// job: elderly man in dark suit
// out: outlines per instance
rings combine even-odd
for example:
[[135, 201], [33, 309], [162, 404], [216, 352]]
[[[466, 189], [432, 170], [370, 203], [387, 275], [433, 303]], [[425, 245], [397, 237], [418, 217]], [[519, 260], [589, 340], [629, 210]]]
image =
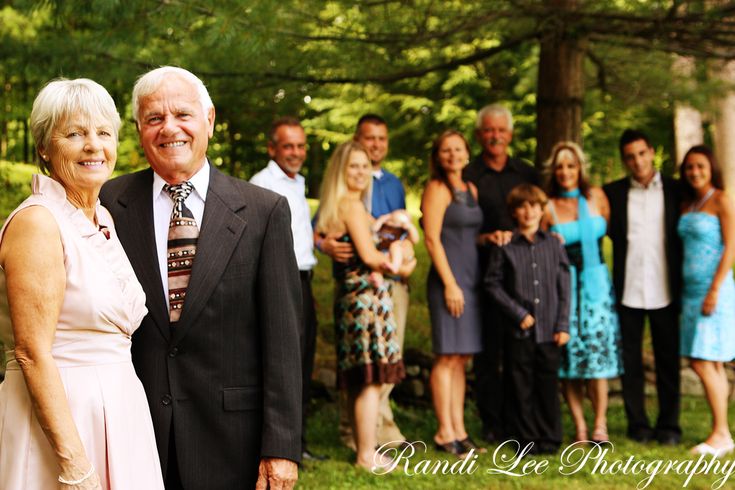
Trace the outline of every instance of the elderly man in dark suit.
[[[621, 329], [624, 371], [622, 378], [623, 397], [628, 424], [628, 437], [639, 442], [646, 442], [654, 438], [661, 444], [670, 445], [679, 443], [681, 433], [679, 418], [680, 405], [679, 314], [682, 251], [677, 229], [681, 201], [678, 181], [661, 175], [654, 167], [655, 152], [646, 135], [636, 130], [626, 130], [621, 137], [619, 145], [620, 155], [631, 176], [607, 184], [603, 188], [610, 203], [611, 212], [608, 233], [613, 243], [613, 278]], [[645, 411], [644, 378], [642, 359], [642, 337], [646, 316], [649, 320], [655, 363], [659, 413], [655, 429], [651, 428]]]
[[289, 207], [284, 197], [220, 173], [206, 158], [207, 144], [213, 133], [215, 112], [205, 86], [196, 76], [181, 68], [163, 67], [141, 76], [133, 90], [133, 112], [150, 169], [118, 178], [106, 184], [100, 197], [113, 216], [121, 241], [146, 292], [149, 313], [133, 339], [133, 362], [147, 394], [167, 488], [212, 489], [254, 488], [292, 488], [297, 478], [297, 463], [300, 457], [301, 379], [298, 327], [300, 319], [300, 283], [292, 244]]

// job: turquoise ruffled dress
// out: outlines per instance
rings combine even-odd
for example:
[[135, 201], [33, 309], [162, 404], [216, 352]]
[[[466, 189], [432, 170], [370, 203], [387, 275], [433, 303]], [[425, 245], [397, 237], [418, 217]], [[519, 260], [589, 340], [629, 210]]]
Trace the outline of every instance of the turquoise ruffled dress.
[[607, 224], [602, 216], [590, 216], [586, 199], [576, 193], [567, 197], [578, 197], [579, 220], [552, 225], [550, 230], [564, 237], [566, 251], [570, 261], [571, 293], [570, 322], [570, 340], [563, 349], [558, 377], [564, 379], [593, 379], [617, 377], [623, 372], [620, 330], [615, 304], [614, 294], [609, 273], [600, 253], [599, 240], [605, 235]]

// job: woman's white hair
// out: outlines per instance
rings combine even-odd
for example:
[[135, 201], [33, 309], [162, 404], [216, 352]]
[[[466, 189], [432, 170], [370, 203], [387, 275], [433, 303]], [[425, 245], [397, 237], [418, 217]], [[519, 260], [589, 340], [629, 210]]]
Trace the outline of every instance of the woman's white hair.
[[133, 89], [132, 98], [132, 114], [137, 124], [140, 124], [140, 99], [154, 93], [165, 79], [170, 76], [177, 76], [192, 84], [196, 89], [204, 114], [206, 114], [210, 108], [214, 107], [213, 103], [204, 84], [197, 76], [185, 69], [173, 66], [162, 66], [146, 73], [139, 77]]
[[493, 115], [500, 115], [505, 117], [507, 121], [509, 130], [513, 131], [513, 117], [511, 111], [505, 106], [498, 104], [490, 104], [492, 105], [487, 105], [478, 111], [474, 128], [479, 129], [482, 127], [485, 117]]
[[30, 118], [30, 126], [32, 135], [36, 145], [38, 164], [43, 173], [50, 174], [49, 162], [41, 156], [41, 149], [48, 153], [52, 133], [58, 124], [73, 115], [80, 115], [91, 120], [103, 119], [109, 122], [113, 129], [115, 138], [117, 139], [121, 121], [113, 99], [104, 87], [90, 79], [82, 78], [71, 80], [61, 78], [48, 82], [39, 93], [34, 101]]

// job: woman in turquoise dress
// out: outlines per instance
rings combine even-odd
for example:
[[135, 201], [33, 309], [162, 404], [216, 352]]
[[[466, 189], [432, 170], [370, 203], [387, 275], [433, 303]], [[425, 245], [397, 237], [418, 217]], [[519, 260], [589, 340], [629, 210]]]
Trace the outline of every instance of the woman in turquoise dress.
[[550, 172], [549, 196], [550, 200], [545, 219], [551, 230], [562, 238], [571, 263], [572, 301], [570, 311], [570, 342], [563, 348], [559, 376], [562, 381], [564, 395], [570, 408], [576, 431], [575, 441], [588, 441], [588, 431], [583, 408], [585, 384], [594, 409], [594, 427], [591, 437], [592, 441], [607, 441], [608, 379], [622, 375], [622, 365], [620, 332], [610, 275], [601, 255], [600, 241], [606, 232], [609, 215], [609, 203], [601, 188], [590, 186], [584, 175], [585, 158], [581, 148], [573, 142], [560, 142], [553, 148], [549, 166]]
[[733, 451], [734, 446], [727, 422], [727, 412], [729, 389], [724, 363], [735, 358], [735, 284], [731, 270], [735, 259], [735, 209], [731, 200], [723, 190], [723, 183], [717, 162], [711, 150], [707, 146], [699, 145], [690, 149], [685, 156], [680, 171], [685, 200], [678, 228], [684, 251], [680, 349], [681, 355], [690, 358], [690, 365], [702, 381], [713, 419], [711, 432], [704, 442], [692, 448], [692, 453], [719, 456]]

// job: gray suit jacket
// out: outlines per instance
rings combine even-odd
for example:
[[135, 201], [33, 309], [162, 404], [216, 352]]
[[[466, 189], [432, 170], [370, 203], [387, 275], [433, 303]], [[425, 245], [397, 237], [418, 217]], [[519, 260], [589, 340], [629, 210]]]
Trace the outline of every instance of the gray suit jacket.
[[182, 482], [186, 488], [229, 489], [254, 487], [258, 463], [263, 456], [300, 460], [301, 386], [298, 327], [301, 308], [300, 282], [293, 250], [288, 203], [284, 197], [223, 174], [212, 166], [196, 256], [182, 314], [177, 326], [171, 330], [156, 255], [151, 194], [153, 173], [150, 169], [114, 179], [104, 186], [100, 198], [113, 216], [118, 234], [146, 294], [149, 312], [133, 338], [133, 362], [147, 394], [164, 476], [169, 459], [169, 437], [174, 437]]

